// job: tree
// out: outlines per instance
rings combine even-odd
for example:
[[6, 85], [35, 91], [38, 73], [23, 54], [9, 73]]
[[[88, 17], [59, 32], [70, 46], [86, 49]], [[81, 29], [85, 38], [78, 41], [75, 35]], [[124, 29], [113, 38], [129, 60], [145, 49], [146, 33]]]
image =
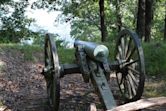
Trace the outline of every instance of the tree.
[[[164, 34], [164, 39], [166, 42], [166, 7], [165, 9], [165, 21]], [[165, 3], [166, 5], [166, 2]]]
[[140, 37], [141, 38], [143, 38], [145, 34], [145, 0], [138, 0], [138, 7], [137, 18], [137, 22], [136, 31]]
[[71, 36], [74, 38], [79, 38], [85, 40], [96, 40], [97, 38], [99, 39], [101, 38], [100, 33], [100, 24], [99, 6], [98, 2], [88, 1], [85, 0], [81, 1], [73, 0], [73, 1], [62, 3], [63, 5], [61, 9], [60, 9], [62, 12], [61, 16], [59, 18], [64, 21], [66, 22], [70, 22], [71, 24]]
[[10, 2], [10, 8], [11, 6], [14, 10], [11, 14], [9, 13], [1, 16], [2, 26], [0, 32], [1, 39], [0, 40], [4, 42], [19, 42], [20, 39], [25, 37], [29, 36], [30, 32], [31, 32], [28, 28], [30, 25], [34, 20], [32, 19], [28, 19], [26, 15], [25, 17], [25, 9], [28, 5], [28, 2], [22, 1], [20, 2]]
[[[164, 41], [166, 41], [166, 7], [165, 9], [165, 18], [164, 25], [165, 23], [164, 28]], [[165, 3], [166, 5], [166, 0]]]
[[[165, 1], [161, 0], [155, 1], [155, 5], [150, 0], [144, 1], [146, 0], [131, 0], [133, 1], [126, 0], [98, 0], [100, 1], [92, 0], [93, 1], [84, 0], [39, 0], [38, 5], [39, 8], [43, 8], [41, 7], [47, 8], [47, 6], [49, 10], [58, 10], [62, 12], [62, 13], [57, 20], [65, 22], [70, 22], [71, 24], [71, 36], [74, 38], [80, 38], [86, 40], [101, 40], [101, 35], [100, 31], [105, 29], [107, 33], [108, 37], [109, 40], [113, 40], [114, 41], [117, 34], [121, 29], [122, 28], [136, 29], [136, 31], [142, 40], [148, 41], [150, 38], [154, 39], [163, 40], [163, 36], [161, 36], [160, 30], [163, 25], [164, 14], [163, 13], [163, 5]], [[104, 21], [100, 22], [100, 13], [101, 15], [100, 10], [102, 6], [103, 2], [104, 1]], [[153, 16], [153, 9], [157, 9], [155, 10], [154, 11], [154, 19], [152, 16]], [[104, 26], [105, 24], [105, 28], [101, 28], [101, 26]], [[153, 26], [152, 23], [152, 18], [153, 18]], [[147, 39], [145, 40], [145, 35]], [[145, 30], [146, 30], [146, 35], [145, 34]], [[157, 2], [158, 4], [157, 6], [156, 4]], [[146, 25], [146, 29], [145, 28], [145, 24]], [[100, 25], [103, 24], [104, 22], [104, 25]]]
[[145, 42], [150, 42], [151, 34], [151, 27], [153, 16], [153, 0], [146, 0], [145, 2], [146, 6], [145, 11]]
[[[114, 18], [112, 15], [110, 18], [111, 13], [110, 12], [109, 13], [110, 9], [108, 2], [110, 1], [102, 1], [103, 2], [103, 6], [99, 2], [101, 1], [95, 1], [79, 0], [70, 0], [68, 1], [60, 1], [59, 4], [59, 8], [60, 9], [56, 8], [57, 11], [57, 9], [63, 13], [59, 16], [59, 17], [58, 21], [69, 22], [71, 23], [71, 36], [74, 38], [80, 38], [86, 40], [94, 40], [101, 41], [101, 35], [102, 35], [107, 38], [107, 35], [113, 33], [108, 32], [108, 28], [109, 30], [112, 26], [110, 25], [114, 24]], [[100, 16], [103, 12], [104, 10], [104, 21], [103, 23], [103, 14], [100, 20]], [[101, 8], [103, 10], [102, 13], [100, 13], [100, 5], [101, 6], [105, 8]], [[51, 4], [51, 5], [56, 4], [55, 2], [51, 2], [48, 0], [45, 1], [52, 3]], [[40, 6], [41, 2], [38, 6]], [[102, 22], [99, 21], [101, 20]], [[58, 2], [57, 0], [56, 2]], [[49, 7], [51, 7], [50, 5]], [[51, 9], [53, 9], [52, 7]], [[113, 21], [112, 19], [113, 17]]]
[[101, 36], [101, 40], [102, 42], [106, 41], [107, 35], [107, 29], [105, 23], [105, 19], [104, 6], [104, 0], [99, 0], [99, 5], [100, 19], [100, 26]]
[[1, 4], [7, 3], [8, 2], [12, 0], [1, 0], [0, 3]]
[[121, 0], [115, 0], [116, 12], [117, 21], [116, 21], [118, 32], [120, 32], [122, 27], [122, 20], [121, 19], [122, 17], [120, 13], [120, 6]]

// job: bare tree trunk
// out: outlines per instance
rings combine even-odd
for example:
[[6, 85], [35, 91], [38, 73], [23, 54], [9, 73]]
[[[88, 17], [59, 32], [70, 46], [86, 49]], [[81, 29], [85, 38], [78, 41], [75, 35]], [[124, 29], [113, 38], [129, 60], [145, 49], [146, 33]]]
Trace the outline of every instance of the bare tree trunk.
[[101, 28], [100, 26], [101, 36], [101, 40], [102, 42], [106, 41], [107, 35], [107, 29], [105, 24], [105, 20], [104, 9], [104, 0], [99, 0], [99, 4], [100, 10], [99, 8], [100, 12], [100, 24]]
[[[164, 34], [164, 41], [166, 41], [166, 7], [165, 9], [165, 21]], [[166, 5], [166, 2], [165, 3]]]
[[143, 39], [143, 38], [145, 34], [145, 0], [139, 0], [138, 3], [138, 7], [137, 18], [137, 22], [136, 31], [141, 39]]
[[145, 42], [150, 42], [151, 34], [151, 25], [153, 18], [153, 0], [146, 0], [145, 5], [146, 3], [145, 16]]
[[115, 3], [116, 7], [116, 14], [117, 22], [117, 26], [118, 32], [120, 32], [122, 27], [122, 23], [121, 18], [122, 18], [120, 12], [120, 4], [121, 0], [115, 0], [116, 4]]

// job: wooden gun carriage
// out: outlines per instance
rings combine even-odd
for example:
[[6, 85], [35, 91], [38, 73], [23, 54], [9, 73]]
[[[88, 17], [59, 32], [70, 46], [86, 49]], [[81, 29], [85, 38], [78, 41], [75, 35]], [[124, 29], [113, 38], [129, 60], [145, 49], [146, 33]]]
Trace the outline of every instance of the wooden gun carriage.
[[98, 93], [97, 93], [100, 97], [105, 109], [110, 110], [117, 106], [111, 90], [108, 84], [109, 78], [112, 70], [115, 72], [117, 80], [121, 94], [122, 99], [126, 102], [130, 102], [135, 101], [141, 98], [144, 89], [145, 73], [144, 56], [140, 41], [136, 33], [126, 29], [124, 29], [119, 33], [118, 38], [115, 49], [115, 60], [110, 62], [109, 55], [109, 49], [104, 45], [99, 44], [85, 41], [75, 40], [74, 45], [75, 49], [75, 55], [77, 63], [69, 64], [59, 64], [57, 49], [55, 43], [51, 37], [47, 33], [45, 39], [45, 65], [44, 69], [42, 73], [46, 80], [47, 84], [47, 88], [49, 103], [53, 111], [58, 111], [60, 99], [60, 78], [64, 77], [67, 74], [78, 73], [82, 74], [83, 79], [87, 84], [90, 80], [95, 87]]

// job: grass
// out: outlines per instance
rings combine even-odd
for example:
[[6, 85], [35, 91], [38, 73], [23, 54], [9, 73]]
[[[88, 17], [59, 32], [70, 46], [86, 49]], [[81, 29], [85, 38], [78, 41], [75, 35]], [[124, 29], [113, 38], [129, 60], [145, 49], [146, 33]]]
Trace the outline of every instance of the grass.
[[[4, 69], [5, 65], [3, 62], [2, 63], [0, 59], [0, 72]], [[1, 75], [1, 74], [0, 73], [0, 75]]]
[[[148, 75], [155, 76], [166, 75], [165, 73], [166, 67], [166, 56], [165, 58], [166, 52], [166, 44], [162, 42], [153, 42], [149, 43], [143, 43], [143, 47], [145, 59], [145, 63], [146, 73]], [[18, 51], [22, 53], [25, 61], [44, 61], [44, 50], [43, 52], [44, 47], [41, 47], [37, 45], [27, 46], [29, 45], [24, 45], [24, 46], [17, 44], [0, 44], [0, 51], [4, 50], [11, 51]], [[60, 63], [73, 63], [75, 60], [75, 49], [66, 49], [62, 47], [58, 47], [58, 54]], [[100, 43], [98, 44], [102, 44], [106, 45], [109, 49], [109, 53], [110, 51], [109, 57], [111, 60], [112, 62], [114, 59], [115, 45], [116, 44], [107, 42], [105, 43]]]
[[40, 57], [39, 57], [41, 53], [42, 51], [43, 53], [43, 48], [37, 45], [30, 45], [32, 46], [27, 45], [13, 44], [0, 44], [0, 51], [6, 51], [13, 52], [13, 54], [18, 53], [22, 53], [23, 57], [24, 60], [27, 61], [38, 61], [38, 60], [42, 58]]
[[142, 94], [146, 97], [153, 97], [166, 96], [166, 76], [163, 76], [161, 77], [156, 78], [148, 77], [152, 79], [148, 79], [150, 80], [145, 83], [145, 85], [144, 94]]
[[75, 50], [73, 49], [67, 49], [60, 47], [58, 47], [58, 55], [60, 63], [71, 63], [75, 62]]
[[0, 103], [0, 107], [4, 105], [3, 104], [1, 100]]
[[[44, 61], [44, 47], [42, 47], [38, 45], [27, 45], [11, 44], [0, 44], [0, 49], [1, 53], [3, 51], [7, 51], [15, 53], [20, 53], [18, 52], [22, 53], [23, 57], [24, 60], [27, 61]], [[75, 53], [74, 55], [75, 50], [73, 49], [66, 49], [62, 47], [58, 47], [57, 50], [58, 48], [58, 55], [60, 63], [73, 63], [71, 62], [75, 61]], [[0, 66], [1, 68], [1, 64]]]

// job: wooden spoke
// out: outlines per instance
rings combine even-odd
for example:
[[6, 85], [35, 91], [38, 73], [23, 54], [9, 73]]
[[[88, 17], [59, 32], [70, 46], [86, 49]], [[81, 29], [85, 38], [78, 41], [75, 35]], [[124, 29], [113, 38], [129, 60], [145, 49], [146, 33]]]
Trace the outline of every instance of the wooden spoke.
[[135, 73], [133, 74], [138, 74], [139, 76], [140, 72], [131, 67], [128, 67], [128, 69], [132, 71], [133, 72]]
[[129, 61], [134, 54], [136, 50], [136, 47], [134, 47], [127, 56], [126, 59], [126, 61]]
[[128, 77], [129, 76], [132, 80], [133, 82], [136, 87], [138, 86], [138, 82], [137, 81], [139, 80], [136, 80], [140, 78], [135, 79], [137, 78], [129, 71]]
[[135, 63], [139, 62], [139, 59], [136, 60], [128, 62], [125, 63], [125, 67], [129, 66]]
[[138, 86], [135, 86], [133, 79], [129, 76], [127, 76], [132, 92], [132, 95], [136, 95], [136, 87]]
[[125, 41], [123, 37], [121, 40], [121, 46], [120, 44], [122, 53], [122, 58], [120, 59], [125, 59]]
[[119, 57], [121, 59], [123, 59], [123, 55], [122, 48], [119, 46], [118, 45]]
[[130, 50], [131, 46], [132, 42], [131, 44], [132, 40], [129, 36], [128, 38], [129, 38], [127, 49], [126, 54], [126, 58]]

